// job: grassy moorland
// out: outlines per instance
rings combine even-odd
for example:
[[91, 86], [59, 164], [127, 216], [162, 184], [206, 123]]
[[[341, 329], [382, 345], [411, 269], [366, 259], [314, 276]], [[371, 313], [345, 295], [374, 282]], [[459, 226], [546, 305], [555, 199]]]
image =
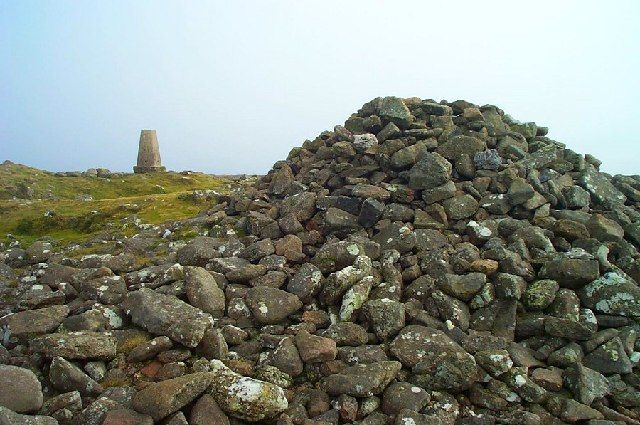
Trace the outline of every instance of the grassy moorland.
[[213, 190], [220, 194], [226, 192], [234, 182], [228, 178], [197, 173], [114, 174], [108, 177], [70, 176], [59, 176], [53, 173], [13, 163], [0, 164], [0, 241], [5, 242], [15, 239], [26, 244], [46, 236], [62, 244], [86, 240], [100, 233], [108, 232], [126, 235], [136, 233], [135, 223], [158, 224], [193, 216], [210, 206], [212, 201], [204, 197], [190, 196], [194, 190]]

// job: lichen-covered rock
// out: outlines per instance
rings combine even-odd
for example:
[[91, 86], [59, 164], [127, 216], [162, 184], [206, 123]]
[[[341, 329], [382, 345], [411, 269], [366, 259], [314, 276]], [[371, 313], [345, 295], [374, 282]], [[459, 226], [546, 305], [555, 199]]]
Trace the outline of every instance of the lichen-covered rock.
[[486, 350], [480, 350], [475, 353], [474, 357], [478, 365], [481, 367], [492, 376], [497, 377], [508, 371], [513, 366], [513, 362], [508, 351], [503, 349], [488, 349]]
[[86, 396], [96, 395], [100, 394], [103, 390], [102, 386], [75, 365], [61, 357], [55, 357], [51, 363], [49, 373], [49, 379], [54, 388], [62, 392], [66, 392], [77, 391]]
[[71, 332], [69, 333], [58, 333], [50, 334], [38, 337], [31, 340], [30, 345], [31, 350], [52, 358], [57, 356], [69, 359], [95, 359], [110, 360], [116, 356], [116, 340], [113, 335], [109, 333], [91, 332]]
[[585, 356], [583, 363], [586, 367], [597, 371], [606, 376], [614, 374], [625, 374], [630, 373], [632, 369], [632, 365], [630, 360], [619, 337], [614, 337]]
[[4, 317], [0, 319], [0, 324], [7, 327], [13, 336], [26, 338], [51, 332], [55, 330], [62, 322], [69, 313], [69, 308], [64, 305], [54, 305], [54, 306], [42, 308], [34, 310], [28, 310], [12, 314]]
[[260, 286], [249, 289], [245, 298], [247, 305], [250, 309], [254, 318], [261, 324], [277, 324], [302, 307], [302, 303], [299, 298], [295, 295], [279, 289], [264, 286]]
[[398, 333], [405, 325], [405, 308], [403, 304], [397, 301], [386, 298], [367, 301], [365, 307], [367, 316], [371, 324], [372, 329], [378, 338], [383, 341], [390, 339]]
[[601, 277], [584, 286], [579, 293], [580, 299], [583, 304], [588, 307], [599, 313], [631, 317], [640, 317], [640, 287], [628, 278], [616, 272], [608, 272]]
[[313, 258], [313, 264], [317, 266], [322, 273], [328, 273], [335, 272], [353, 264], [356, 258], [361, 255], [365, 255], [364, 249], [359, 243], [344, 241], [324, 244]]
[[586, 405], [591, 405], [594, 400], [601, 398], [610, 393], [609, 383], [603, 375], [578, 363], [574, 363], [565, 370], [564, 377], [564, 381], [566, 385], [572, 392], [578, 401]]
[[548, 279], [541, 280], [538, 280], [528, 285], [524, 295], [523, 301], [527, 308], [534, 311], [540, 311], [545, 309], [552, 304], [559, 289], [559, 285], [556, 281]]
[[347, 290], [342, 300], [342, 303], [340, 308], [339, 317], [341, 321], [348, 321], [352, 320], [353, 314], [363, 306], [367, 300], [374, 283], [372, 277], [366, 276], [357, 283]]
[[171, 295], [165, 295], [149, 289], [144, 288], [137, 291], [129, 293], [123, 303], [123, 307], [131, 317], [132, 321], [157, 335], [164, 335], [188, 347], [196, 347], [203, 336], [205, 331], [211, 324], [211, 316]]
[[378, 112], [379, 116], [397, 124], [398, 126], [405, 127], [412, 121], [412, 115], [402, 99], [394, 96], [380, 98], [378, 106]]
[[452, 164], [439, 154], [431, 152], [428, 152], [423, 154], [419, 161], [409, 170], [409, 187], [413, 189], [433, 189], [445, 183], [451, 178], [452, 168]]
[[386, 387], [394, 378], [400, 370], [402, 365], [396, 361], [381, 361], [363, 365], [357, 365], [349, 367], [339, 373], [330, 375], [323, 379], [322, 384], [323, 388], [331, 395], [347, 394], [356, 397], [366, 397], [382, 393]]
[[370, 274], [372, 270], [372, 263], [370, 258], [366, 256], [358, 256], [355, 260], [352, 265], [330, 274], [324, 281], [324, 286], [319, 295], [319, 300], [326, 305], [331, 305], [335, 304], [344, 297], [345, 293], [352, 287]]
[[50, 416], [46, 416], [36, 415], [35, 416], [19, 414], [3, 406], [0, 406], [0, 422], [4, 425], [58, 425], [58, 421], [54, 418]]
[[288, 408], [288, 403], [282, 388], [273, 384], [237, 374], [231, 370], [220, 361], [214, 360], [210, 362], [212, 381], [209, 391], [217, 403], [227, 414], [240, 419], [252, 422], [273, 418]]

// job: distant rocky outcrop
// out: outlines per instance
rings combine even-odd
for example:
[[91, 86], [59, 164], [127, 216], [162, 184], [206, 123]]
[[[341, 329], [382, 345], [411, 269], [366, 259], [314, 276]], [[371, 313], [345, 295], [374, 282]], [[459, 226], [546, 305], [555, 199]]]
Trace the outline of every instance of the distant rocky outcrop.
[[[252, 187], [220, 198], [205, 215], [117, 241], [113, 252], [76, 257], [72, 251], [40, 241], [29, 247], [12, 247], [0, 255], [0, 271], [5, 309], [0, 364], [0, 383], [24, 377], [19, 386], [0, 386], [0, 419], [37, 423], [236, 424], [244, 423], [401, 425], [434, 424], [636, 424], [640, 422], [640, 382], [638, 378], [640, 314], [640, 177], [602, 174], [597, 158], [576, 153], [547, 136], [547, 129], [532, 122], [518, 122], [493, 105], [386, 97], [370, 101], [344, 123], [295, 149]], [[179, 226], [197, 226], [191, 240], [175, 236]]]

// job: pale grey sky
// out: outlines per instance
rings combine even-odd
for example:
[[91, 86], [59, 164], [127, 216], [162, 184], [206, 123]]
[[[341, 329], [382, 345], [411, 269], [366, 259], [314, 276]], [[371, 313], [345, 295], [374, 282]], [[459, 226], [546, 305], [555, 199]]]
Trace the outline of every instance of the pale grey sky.
[[273, 162], [285, 157], [290, 149], [343, 121], [365, 102], [377, 96], [394, 95], [496, 104], [515, 118], [551, 127], [549, 136], [582, 153], [591, 153], [604, 161], [603, 169], [612, 173], [640, 174], [637, 126], [640, 122], [640, 1], [454, 1], [267, 1], [40, 1], [4, 0], [0, 5], [0, 160], [7, 159], [51, 170], [79, 170], [97, 166], [129, 171], [135, 162], [140, 128], [157, 129], [164, 165], [175, 170], [191, 169], [217, 173], [266, 173]]

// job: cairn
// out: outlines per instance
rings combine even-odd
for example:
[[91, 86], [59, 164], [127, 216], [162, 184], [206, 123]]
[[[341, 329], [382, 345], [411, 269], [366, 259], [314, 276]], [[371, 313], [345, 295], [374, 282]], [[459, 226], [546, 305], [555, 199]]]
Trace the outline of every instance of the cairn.
[[[81, 256], [40, 240], [26, 249], [13, 247], [0, 255], [0, 300], [0, 338], [0, 423], [77, 424], [247, 424], [472, 425], [639, 424], [640, 416], [640, 176], [612, 176], [599, 171], [600, 161], [589, 155], [580, 155], [547, 136], [548, 129], [531, 122], [518, 122], [493, 105], [386, 97], [368, 102], [344, 123], [295, 149], [252, 187], [221, 196], [204, 216], [141, 229], [134, 239], [119, 241], [109, 254]], [[186, 230], [201, 236], [185, 241]]]
[[134, 172], [137, 173], [163, 172], [167, 169], [163, 166], [162, 167], [157, 135], [155, 130], [141, 130], [137, 163], [134, 167]]

